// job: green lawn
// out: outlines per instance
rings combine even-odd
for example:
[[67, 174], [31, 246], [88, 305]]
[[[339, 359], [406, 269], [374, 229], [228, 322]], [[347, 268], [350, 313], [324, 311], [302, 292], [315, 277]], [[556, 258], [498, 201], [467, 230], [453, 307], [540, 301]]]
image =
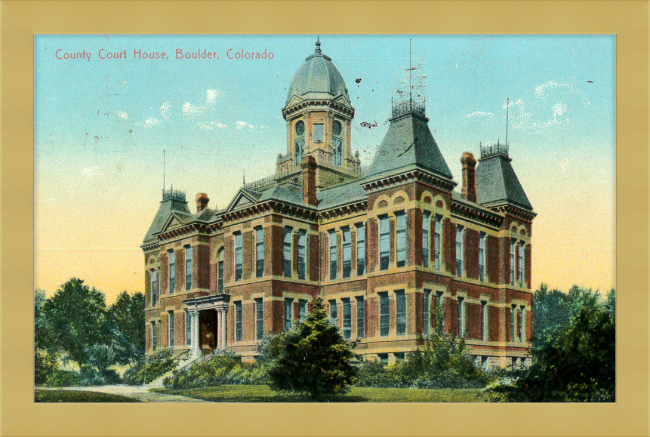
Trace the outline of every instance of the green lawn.
[[[329, 401], [336, 402], [488, 402], [487, 396], [480, 389], [435, 389], [379, 388], [353, 387], [347, 395], [337, 396]], [[274, 393], [268, 386], [260, 385], [222, 385], [224, 386], [178, 390], [156, 389], [151, 391], [185, 396], [215, 402], [310, 402], [309, 398], [304, 396], [288, 395], [282, 395]]]
[[35, 394], [35, 402], [140, 402], [139, 400], [123, 396], [86, 391], [70, 390], [50, 390], [36, 389]]

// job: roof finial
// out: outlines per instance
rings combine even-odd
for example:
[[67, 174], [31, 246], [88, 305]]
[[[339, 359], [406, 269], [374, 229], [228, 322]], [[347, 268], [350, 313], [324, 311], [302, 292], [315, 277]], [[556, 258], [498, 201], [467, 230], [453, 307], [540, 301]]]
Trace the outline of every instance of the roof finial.
[[246, 185], [245, 178], [245, 171], [243, 168], [243, 183], [244, 187]]
[[317, 35], [317, 38], [315, 52], [317, 54], [321, 54], [320, 44], [321, 45], [319, 38], [319, 35]]

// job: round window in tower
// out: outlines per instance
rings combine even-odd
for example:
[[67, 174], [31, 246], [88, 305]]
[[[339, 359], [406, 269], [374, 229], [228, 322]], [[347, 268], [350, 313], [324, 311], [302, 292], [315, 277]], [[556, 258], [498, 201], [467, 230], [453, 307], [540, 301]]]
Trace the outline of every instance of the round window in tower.
[[334, 135], [340, 135], [342, 130], [342, 124], [338, 121], [335, 120], [333, 123], [333, 131]]
[[304, 123], [302, 120], [297, 122], [295, 128], [296, 134], [300, 136], [304, 134], [305, 128]]

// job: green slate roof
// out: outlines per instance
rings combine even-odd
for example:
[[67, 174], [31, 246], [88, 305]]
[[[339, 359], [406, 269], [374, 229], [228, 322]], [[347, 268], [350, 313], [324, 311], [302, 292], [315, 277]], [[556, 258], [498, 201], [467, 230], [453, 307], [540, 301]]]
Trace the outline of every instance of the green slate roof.
[[351, 182], [320, 190], [317, 195], [318, 202], [318, 209], [323, 210], [351, 203], [356, 201], [365, 200], [367, 196], [365, 190], [358, 180], [356, 180]]
[[477, 200], [479, 204], [486, 206], [509, 203], [529, 211], [533, 211], [533, 208], [524, 191], [510, 163], [511, 160], [503, 154], [496, 154], [480, 159], [476, 171], [476, 182]]
[[452, 174], [429, 129], [427, 119], [412, 112], [408, 112], [404, 115], [391, 119], [389, 128], [383, 139], [367, 172], [366, 179], [374, 179], [400, 173], [405, 170], [416, 168], [427, 170], [441, 177], [451, 180]]
[[186, 201], [182, 201], [170, 198], [166, 198], [161, 203], [157, 213], [144, 239], [143, 243], [145, 244], [156, 241], [155, 234], [161, 231], [172, 213], [175, 213], [184, 218], [190, 218], [192, 215], [189, 209]]

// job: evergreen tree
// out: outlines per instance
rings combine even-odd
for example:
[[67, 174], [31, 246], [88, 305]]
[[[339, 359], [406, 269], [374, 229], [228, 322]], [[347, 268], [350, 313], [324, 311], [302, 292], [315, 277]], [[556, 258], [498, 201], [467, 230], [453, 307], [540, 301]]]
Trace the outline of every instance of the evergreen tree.
[[351, 363], [354, 356], [349, 343], [344, 340], [337, 328], [331, 325], [327, 317], [322, 299], [317, 298], [311, 312], [305, 321], [286, 334], [284, 346], [277, 359], [273, 362], [269, 373], [272, 381], [271, 388], [280, 391], [289, 391], [308, 394], [313, 400], [322, 401], [332, 395], [345, 393], [348, 386], [354, 382], [355, 370]]

